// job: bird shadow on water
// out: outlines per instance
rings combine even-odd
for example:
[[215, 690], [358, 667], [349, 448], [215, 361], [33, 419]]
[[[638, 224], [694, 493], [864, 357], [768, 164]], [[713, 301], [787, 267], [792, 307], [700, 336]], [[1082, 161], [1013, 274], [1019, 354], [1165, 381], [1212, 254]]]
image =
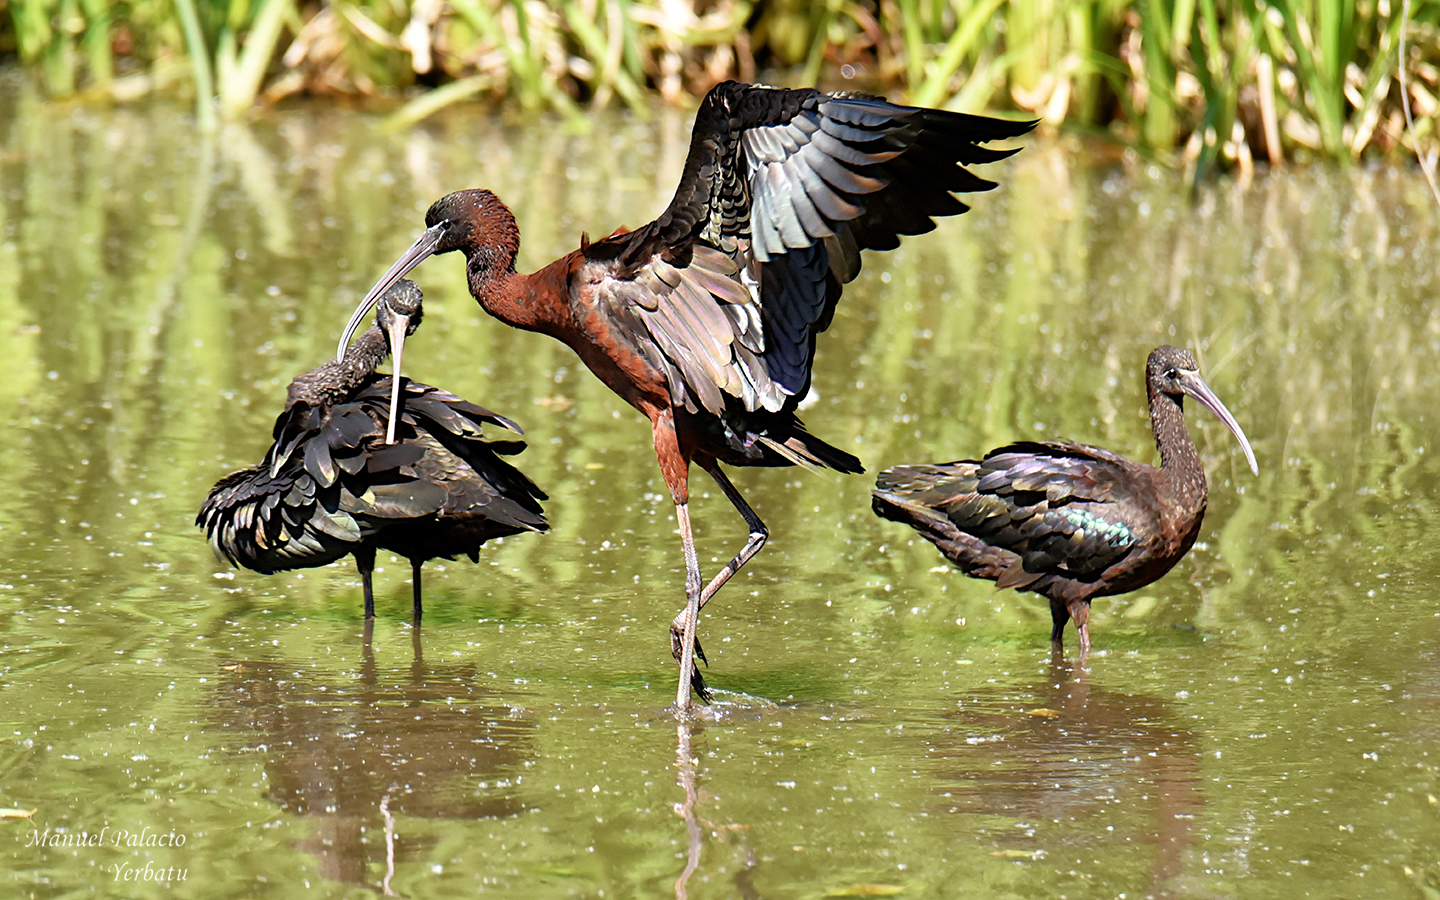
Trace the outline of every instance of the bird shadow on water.
[[[236, 737], [221, 749], [238, 757], [262, 754], [267, 798], [287, 814], [310, 823], [310, 832], [296, 847], [316, 858], [323, 876], [338, 883], [368, 887], [390, 897], [397, 864], [426, 859], [435, 838], [406, 838], [396, 827], [396, 815], [425, 820], [470, 820], [513, 817], [525, 811], [516, 777], [538, 752], [533, 745], [534, 725], [501, 699], [477, 687], [473, 664], [433, 664], [423, 658], [420, 628], [412, 629], [413, 656], [407, 671], [378, 667], [372, 647], [372, 622], [366, 620], [360, 665], [354, 677], [308, 678], [303, 660], [243, 661], [227, 667], [215, 698], [219, 729]], [[372, 839], [376, 830], [383, 832], [383, 845]], [[404, 673], [387, 684], [386, 675]]]
[[1091, 669], [1084, 661], [1063, 659], [1056, 651], [1042, 680], [1029, 685], [987, 686], [958, 696], [957, 709], [947, 715], [946, 736], [933, 741], [929, 754], [935, 766], [935, 805], [941, 814], [980, 817], [978, 834], [993, 836], [995, 857], [1036, 860], [1073, 854], [1106, 842], [1150, 848], [1145, 896], [1166, 897], [1184, 894], [1185, 859], [1196, 839], [1191, 827], [1204, 802], [1199, 783], [1200, 769], [1197, 742], [1159, 698], [1110, 690], [1093, 683]]

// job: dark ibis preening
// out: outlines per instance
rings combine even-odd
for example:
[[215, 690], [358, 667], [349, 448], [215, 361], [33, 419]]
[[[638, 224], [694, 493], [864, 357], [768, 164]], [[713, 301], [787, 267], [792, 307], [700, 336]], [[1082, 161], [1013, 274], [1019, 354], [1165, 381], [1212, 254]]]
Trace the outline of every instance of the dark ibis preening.
[[1237, 438], [1253, 473], [1259, 473], [1253, 452], [1239, 424], [1202, 379], [1193, 354], [1165, 345], [1151, 352], [1145, 367], [1150, 419], [1161, 461], [1160, 468], [1131, 461], [1098, 447], [1064, 442], [1019, 442], [993, 450], [983, 458], [940, 465], [897, 466], [880, 473], [872, 498], [876, 514], [914, 527], [967, 575], [995, 581], [997, 587], [1038, 593], [1049, 598], [1053, 620], [1052, 643], [1058, 652], [1067, 620], [1075, 619], [1082, 657], [1090, 650], [1088, 622], [1091, 599], [1133, 591], [1162, 577], [1190, 550], [1198, 535], [1208, 496], [1204, 469], [1183, 419], [1183, 397], [1193, 396], [1219, 417]]
[[[489, 190], [466, 190], [447, 195], [429, 207], [425, 230], [365, 297], [350, 322], [340, 346], [391, 284], [432, 254], [459, 251], [466, 257], [469, 288], [483, 309], [511, 326], [547, 334], [568, 344], [608, 387], [649, 418], [660, 469], [676, 508], [686, 567], [686, 606], [671, 625], [671, 648], [682, 669], [675, 712], [688, 715], [692, 686], [703, 701], [709, 696], [694, 662], [699, 611], [713, 594], [762, 547], [769, 532], [719, 467], [804, 465], [860, 473], [858, 459], [808, 433], [795, 411], [809, 389], [817, 335], [829, 326], [842, 286], [859, 273], [861, 251], [894, 249], [900, 236], [930, 231], [935, 217], [959, 214], [968, 208], [953, 194], [994, 188], [964, 166], [1000, 160], [1015, 151], [982, 147], [982, 143], [1023, 135], [1033, 124], [896, 105], [864, 95], [773, 88], [726, 82], [710, 91], [698, 110], [680, 184], [669, 207], [654, 222], [582, 246], [530, 275], [515, 271], [520, 232], [512, 212]], [[688, 472], [692, 462], [710, 475], [750, 528], [747, 543], [706, 585], [702, 580], [688, 512]]]
[[[387, 549], [410, 560], [413, 576], [413, 615], [417, 624], [422, 615], [421, 566], [430, 559], [464, 554], [476, 561], [479, 547], [492, 538], [548, 529], [539, 502], [547, 498], [527, 477], [501, 457], [523, 451], [524, 442], [484, 440], [484, 423], [520, 432], [513, 422], [441, 389], [402, 378], [398, 372], [404, 339], [416, 329], [422, 317], [421, 293], [412, 282], [398, 280], [382, 297], [372, 326], [342, 356], [296, 378], [289, 387], [285, 411], [275, 420], [273, 445], [260, 465], [238, 471], [218, 481], [206, 498], [195, 523], [205, 528], [217, 557], [262, 573], [321, 566], [353, 553], [363, 582], [366, 619], [374, 617], [372, 573], [377, 548]], [[374, 371], [393, 348], [396, 372], [393, 377]]]

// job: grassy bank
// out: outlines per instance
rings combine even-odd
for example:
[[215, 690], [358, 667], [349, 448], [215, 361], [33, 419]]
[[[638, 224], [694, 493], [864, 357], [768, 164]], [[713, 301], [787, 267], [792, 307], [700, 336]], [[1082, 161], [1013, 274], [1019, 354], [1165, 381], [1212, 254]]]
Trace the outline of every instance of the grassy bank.
[[[52, 95], [125, 101], [154, 92], [195, 94], [202, 118], [235, 118], [259, 106], [299, 94], [395, 98], [397, 124], [407, 124], [446, 104], [472, 99], [577, 115], [589, 104], [626, 104], [643, 114], [652, 102], [686, 103], [720, 79], [763, 76], [786, 83], [857, 87], [927, 105], [1014, 110], [1043, 117], [1048, 123], [1107, 133], [1158, 158], [1205, 168], [1314, 155], [1344, 160], [1434, 147], [1440, 91], [1440, 0], [1330, 0], [730, 0], [433, 0], [308, 3], [284, 0], [0, 0], [0, 54], [35, 72]], [[1413, 136], [1404, 126], [1402, 99], [1416, 112]]]

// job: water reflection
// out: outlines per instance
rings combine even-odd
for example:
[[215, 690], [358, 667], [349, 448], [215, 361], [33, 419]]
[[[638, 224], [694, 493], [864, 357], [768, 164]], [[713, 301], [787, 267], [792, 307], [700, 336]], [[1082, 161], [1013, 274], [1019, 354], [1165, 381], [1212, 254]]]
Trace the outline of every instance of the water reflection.
[[[704, 818], [699, 809], [701, 797], [699, 759], [695, 756], [694, 741], [697, 731], [703, 731], [703, 726], [693, 720], [682, 720], [675, 723], [677, 738], [676, 762], [677, 782], [683, 798], [673, 806], [685, 826], [684, 865], [674, 884], [676, 900], [688, 900], [690, 880], [700, 868], [704, 846], [704, 835], [707, 829], [716, 845], [730, 843], [737, 828], [717, 824]], [[738, 865], [730, 880], [743, 900], [756, 900], [760, 895], [752, 882], [758, 862], [754, 849], [737, 841]]]
[[1153, 697], [1108, 690], [1092, 683], [1091, 669], [1055, 654], [1045, 679], [1030, 685], [989, 688], [960, 694], [944, 740], [937, 740], [930, 753], [937, 766], [938, 807], [946, 813], [990, 818], [979, 830], [989, 833], [1001, 857], [1029, 858], [1092, 853], [1095, 860], [1130, 842], [1151, 846], [1146, 896], [1169, 896], [1185, 867], [1186, 854], [1194, 842], [1191, 825], [1204, 803], [1199, 788], [1198, 750], [1193, 735], [1178, 724], [1167, 704]]
[[678, 782], [684, 794], [683, 800], [676, 804], [676, 810], [685, 823], [687, 837], [686, 844], [686, 863], [675, 884], [676, 900], [685, 900], [688, 896], [688, 881], [699, 867], [702, 845], [702, 833], [696, 810], [698, 797], [697, 774], [697, 760], [692, 757], [692, 731], [690, 722], [683, 719], [677, 723], [677, 765]]
[[538, 753], [531, 743], [535, 724], [496, 696], [474, 687], [477, 670], [470, 664], [431, 664], [423, 658], [421, 629], [413, 629], [413, 659], [407, 670], [386, 670], [377, 665], [367, 621], [361, 665], [353, 678], [314, 679], [306, 676], [307, 660], [243, 661], [231, 666], [216, 695], [219, 728], [234, 735], [222, 744], [229, 754], [261, 753], [268, 786], [264, 796], [287, 813], [311, 822], [312, 834], [299, 847], [316, 858], [325, 877], [341, 883], [374, 886], [376, 868], [383, 870], [382, 890], [388, 895], [396, 864], [426, 859], [434, 841], [407, 836], [395, 816], [466, 821], [515, 816], [527, 808], [520, 794], [524, 771]]

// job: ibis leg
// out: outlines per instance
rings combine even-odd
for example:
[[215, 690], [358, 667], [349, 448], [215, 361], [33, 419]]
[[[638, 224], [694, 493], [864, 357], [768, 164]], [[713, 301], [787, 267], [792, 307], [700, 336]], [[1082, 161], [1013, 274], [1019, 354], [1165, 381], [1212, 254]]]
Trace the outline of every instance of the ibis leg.
[[1070, 614], [1067, 604], [1057, 600], [1051, 600], [1052, 621], [1053, 625], [1051, 636], [1052, 646], [1057, 652], [1063, 648], [1063, 631], [1070, 618]]
[[764, 546], [768, 538], [768, 529], [746, 502], [715, 461], [707, 460], [701, 463], [702, 468], [713, 478], [745, 521], [750, 530], [746, 544], [728, 564], [720, 570], [702, 592], [700, 602], [701, 609], [717, 591]]
[[365, 618], [369, 620], [374, 618], [374, 603], [372, 579], [375, 557], [375, 548], [368, 545], [360, 545], [353, 552], [362, 581], [365, 611]]
[[421, 568], [424, 561], [418, 558], [410, 560], [412, 567], [413, 613], [413, 623], [418, 626], [422, 616], [422, 601]]
[[1084, 601], [1076, 601], [1071, 604], [1069, 612], [1075, 622], [1079, 637], [1079, 657], [1082, 661], [1087, 657], [1090, 650], [1088, 623], [1090, 604]]
[[[686, 607], [672, 624], [672, 653], [680, 664], [680, 681], [677, 694], [676, 711], [683, 717], [689, 708], [691, 689], [706, 703], [710, 703], [711, 695], [695, 663], [699, 612], [701, 605], [701, 578], [688, 511], [688, 503], [678, 503], [676, 509], [686, 564]], [[676, 624], [680, 626], [678, 645], [675, 639]]]
[[[768, 537], [768, 529], [746, 502], [714, 460], [696, 461], [715, 481], [727, 498], [742, 516], [750, 530], [747, 542], [737, 555], [719, 571], [701, 593], [699, 604], [700, 610], [726, 582], [764, 546]], [[672, 653], [678, 656], [684, 623], [683, 613], [673, 621], [671, 627]], [[697, 639], [694, 649], [700, 660], [708, 662]]]
[[689, 461], [681, 451], [672, 411], [666, 408], [652, 414], [652, 437], [661, 471], [674, 501], [686, 567], [686, 606], [680, 617], [682, 636], [678, 646], [672, 641], [672, 653], [680, 664], [680, 678], [675, 709], [677, 716], [684, 720], [690, 713], [692, 690], [704, 702], [709, 703], [710, 694], [695, 664], [695, 643], [698, 624], [702, 582], [688, 509], [688, 479]]

